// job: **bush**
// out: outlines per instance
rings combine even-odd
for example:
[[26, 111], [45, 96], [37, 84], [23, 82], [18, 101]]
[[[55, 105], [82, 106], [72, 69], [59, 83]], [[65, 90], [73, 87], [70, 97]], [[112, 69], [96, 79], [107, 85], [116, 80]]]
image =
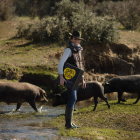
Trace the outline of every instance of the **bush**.
[[15, 12], [16, 12], [17, 15], [21, 16], [25, 15], [23, 16], [31, 16], [33, 18], [37, 16], [41, 19], [48, 15], [51, 15], [52, 13], [52, 7], [56, 6], [55, 5], [55, 2], [61, 1], [59, 0], [14, 0], [14, 4], [16, 8]]
[[17, 38], [21, 38], [25, 37], [27, 40], [29, 31], [31, 25], [27, 24], [26, 24], [21, 21], [18, 27], [17, 28], [18, 31], [17, 32], [16, 36]]
[[14, 9], [15, 11], [13, 4], [13, 0], [0, 0], [0, 20], [3, 21], [8, 19], [12, 17], [14, 13]]
[[115, 16], [115, 17], [126, 29], [130, 29], [132, 30], [137, 29], [140, 24], [140, 1], [138, 0], [129, 0], [121, 2], [116, 2], [112, 3], [112, 2], [108, 4], [108, 11], [107, 9], [108, 14], [112, 15], [110, 16]]
[[26, 37], [27, 39], [31, 39], [35, 41], [59, 42], [63, 43], [64, 42], [65, 42], [69, 39], [68, 37], [68, 33], [73, 31], [74, 30], [78, 30], [82, 33], [82, 37], [86, 40], [83, 44], [88, 45], [90, 45], [94, 43], [101, 43], [108, 44], [114, 42], [117, 37], [117, 27], [114, 20], [109, 20], [95, 17], [91, 9], [84, 4], [84, 2], [77, 3], [75, 2], [70, 2], [70, 0], [62, 0], [61, 2], [56, 4], [57, 8], [58, 8], [57, 15], [55, 18], [51, 18], [49, 19], [45, 18], [33, 24], [26, 25], [21, 24], [18, 29], [18, 33], [17, 36], [20, 37]]
[[65, 38], [66, 34], [68, 34], [69, 29], [67, 25], [67, 20], [64, 18], [60, 19], [56, 18], [49, 19], [45, 18], [41, 20], [36, 22], [33, 24], [24, 24], [22, 21], [21, 23], [19, 27], [18, 26], [18, 31], [16, 36], [21, 38], [22, 37], [26, 37], [24, 38], [28, 39], [38, 42], [46, 41], [49, 42], [57, 42], [55, 41], [59, 42], [57, 41], [62, 40]]
[[117, 26], [113, 18], [109, 20], [108, 20], [104, 18], [98, 18], [93, 14], [92, 9], [88, 6], [87, 6], [82, 2], [77, 3], [75, 2], [71, 3], [70, 0], [62, 0], [61, 2], [56, 4], [58, 8], [57, 14], [59, 18], [64, 17], [68, 20], [69, 20], [68, 25], [71, 31], [72, 30], [80, 30], [82, 34], [82, 37], [87, 41], [83, 44], [90, 45], [94, 43], [101, 43], [105, 44], [112, 43], [118, 38]]
[[73, 16], [76, 14], [80, 15], [85, 12], [84, 10], [85, 6], [83, 2], [78, 3], [76, 2], [72, 2], [69, 0], [62, 0], [61, 2], [57, 3], [56, 2], [57, 11], [57, 15], [60, 19], [64, 17], [68, 20], [69, 20], [68, 26], [69, 26], [71, 30], [72, 28], [74, 26], [73, 23], [72, 19], [73, 21]]
[[87, 45], [91, 45], [97, 43], [99, 43], [105, 45], [110, 44], [114, 42], [119, 38], [119, 34], [117, 30], [117, 26], [115, 21], [114, 19], [108, 20], [104, 18], [98, 17], [98, 19], [97, 17], [93, 18], [90, 22], [89, 20], [89, 24], [85, 24], [85, 25], [82, 30], [83, 32], [82, 31], [85, 40], [87, 41], [85, 42]]

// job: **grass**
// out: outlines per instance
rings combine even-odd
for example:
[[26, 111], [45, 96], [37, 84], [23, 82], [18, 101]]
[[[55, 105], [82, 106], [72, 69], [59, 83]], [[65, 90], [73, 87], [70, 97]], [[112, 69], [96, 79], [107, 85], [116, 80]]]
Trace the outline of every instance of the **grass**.
[[[61, 46], [60, 48], [57, 43], [53, 44], [41, 43], [34, 43], [31, 41], [23, 39], [15, 39], [14, 36], [15, 36], [17, 32], [17, 28], [21, 21], [25, 22], [26, 23], [33, 22], [38, 20], [38, 18], [34, 19], [35, 20], [28, 18], [30, 17], [16, 17], [9, 21], [1, 22], [0, 23], [0, 27], [1, 25], [0, 32], [0, 64], [4, 64], [13, 65], [17, 67], [19, 67], [18, 66], [23, 68], [41, 66], [46, 66], [46, 70], [56, 71], [57, 73], [57, 67], [60, 57], [61, 56], [63, 51], [66, 46]], [[120, 33], [121, 37], [118, 43], [130, 45], [131, 49], [133, 45], [133, 47], [137, 48], [138, 45], [139, 47], [140, 41], [139, 42], [140, 34], [139, 32], [132, 32], [123, 30], [120, 30]]]
[[27, 17], [16, 17], [9, 21], [1, 22], [0, 23], [0, 27], [1, 25], [0, 32], [0, 63], [3, 64], [7, 64], [22, 67], [29, 66], [33, 67], [32, 66], [42, 65], [47, 67], [51, 69], [55, 69], [56, 70], [58, 63], [57, 53], [58, 53], [64, 49], [63, 46], [61, 47], [58, 46], [58, 44], [47, 44], [47, 42], [45, 43], [34, 43], [31, 41], [30, 41], [23, 39], [15, 39], [14, 36], [15, 36], [17, 32], [17, 28], [21, 21], [28, 22], [33, 22], [39, 19], [37, 19], [37, 18], [33, 20]]
[[126, 103], [116, 104], [117, 100], [111, 101], [109, 101], [111, 108], [109, 109], [106, 108], [106, 104], [102, 102], [103, 103], [98, 104], [96, 111], [92, 111], [93, 107], [94, 106], [90, 106], [86, 108], [82, 108], [77, 110], [74, 114], [73, 118], [73, 122], [81, 127], [77, 129], [68, 129], [68, 130], [64, 128], [65, 123], [64, 118], [64, 114], [50, 121], [51, 125], [59, 130], [59, 135], [63, 136], [67, 136], [83, 138], [83, 139], [102, 140], [100, 139], [107, 140], [129, 140], [136, 139], [138, 140], [140, 137], [139, 130], [140, 132], [140, 102], [135, 105], [132, 103], [136, 100], [134, 99], [128, 99]]
[[[27, 66], [42, 65], [46, 65], [50, 67], [52, 66], [56, 66], [57, 68], [58, 60], [53, 55], [56, 51], [57, 53], [58, 48], [57, 44], [45, 45], [47, 44], [35, 44], [31, 42], [28, 42], [22, 39], [18, 39], [17, 41], [14, 39], [9, 41], [0, 43], [1, 50], [0, 51], [1, 60], [0, 61], [3, 63], [7, 63], [19, 66]], [[52, 59], [55, 61], [50, 61], [50, 59]]]
[[16, 16], [11, 19], [6, 21], [1, 21], [0, 24], [0, 28], [1, 26], [0, 31], [0, 41], [3, 40], [9, 39], [15, 36], [17, 32], [17, 28], [20, 23], [20, 22], [24, 21], [22, 22], [26, 22], [29, 23], [30, 21], [30, 23], [35, 21], [39, 19], [37, 18], [36, 18], [33, 20], [28, 17], [24, 16], [25, 17], [20, 17]]
[[140, 36], [140, 32], [134, 31], [130, 31], [124, 30], [119, 32], [120, 34], [120, 38], [119, 43], [128, 45], [130, 48], [133, 48], [133, 46], [136, 47], [134, 46], [140, 45], [140, 39], [139, 41]]
[[[39, 85], [41, 81], [35, 80], [38, 81], [38, 86], [43, 86], [49, 96], [50, 94], [51, 96], [54, 86], [50, 81], [54, 81], [55, 83], [55, 80], [58, 75], [57, 70], [58, 62], [64, 48], [64, 46], [59, 47], [57, 43], [53, 44], [48, 44], [47, 42], [41, 43], [35, 43], [31, 41], [21, 38], [14, 38], [17, 32], [17, 28], [21, 20], [22, 21], [29, 23], [27, 22], [32, 22], [35, 20], [32, 20], [27, 17], [17, 17], [9, 21], [1, 22], [0, 21], [0, 25], [2, 28], [0, 30], [0, 68], [1, 75], [0, 73], [0, 78], [3, 82], [3, 79], [14, 80], [19, 80], [25, 75], [30, 75], [27, 79], [26, 77], [26, 82], [31, 82], [32, 78], [30, 77], [38, 77], [43, 80], [45, 80], [44, 85]], [[47, 83], [47, 88], [45, 82]], [[39, 19], [34, 19], [37, 20]]]
[[[64, 136], [78, 137], [83, 139], [106, 140], [132, 140], [132, 139], [136, 140], [140, 139], [140, 133], [139, 135], [140, 127], [140, 103], [133, 105], [134, 99], [129, 99], [126, 103], [116, 104], [117, 101], [109, 101], [111, 108], [109, 109], [107, 108], [105, 103], [98, 104], [96, 111], [92, 111], [94, 105], [84, 108], [78, 109], [74, 114], [73, 120], [75, 124], [76, 124], [82, 127], [78, 129], [74, 129], [66, 130], [64, 127], [65, 123], [64, 118], [64, 114], [54, 119], [50, 122], [49, 126], [57, 128], [60, 132], [59, 135]], [[2, 68], [7, 67], [7, 66], [16, 69], [16, 67], [20, 67], [21, 71], [35, 73], [40, 73], [48, 75], [50, 73], [56, 76], [57, 72], [57, 67], [59, 60], [63, 50], [64, 50], [65, 46], [58, 46], [58, 44], [50, 44], [44, 43], [36, 44], [30, 41], [23, 39], [15, 39], [14, 36], [16, 35], [17, 29], [16, 29], [20, 22], [20, 21], [29, 22], [34, 22], [27, 17], [16, 17], [10, 21], [0, 22], [0, 64]], [[140, 33], [133, 31], [120, 30], [121, 37], [118, 44], [125, 44], [132, 49], [140, 46]]]

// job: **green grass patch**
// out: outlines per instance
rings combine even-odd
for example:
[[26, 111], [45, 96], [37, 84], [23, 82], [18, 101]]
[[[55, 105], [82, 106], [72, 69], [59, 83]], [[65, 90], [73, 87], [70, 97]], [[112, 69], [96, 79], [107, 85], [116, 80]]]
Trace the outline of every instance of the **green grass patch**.
[[[34, 66], [38, 71], [37, 65], [38, 66], [40, 66], [40, 71], [43, 67], [42, 72], [45, 68], [45, 70], [50, 71], [56, 71], [57, 73], [57, 69], [58, 63], [60, 58], [57, 57], [57, 53], [65, 48], [61, 47], [60, 47], [56, 44], [46, 44], [48, 43], [40, 44], [36, 44], [32, 42], [30, 42], [24, 39], [9, 39], [11, 40], [6, 40], [0, 41], [0, 57], [1, 55], [0, 63], [18, 66], [23, 68], [27, 68], [28, 71], [30, 67], [32, 70]], [[61, 52], [60, 53], [61, 55]]]
[[49, 76], [50, 75], [53, 79], [57, 79], [56, 78], [58, 75], [57, 71], [52, 70], [51, 68], [44, 65], [38, 65], [34, 66], [27, 66], [21, 67], [22, 70], [24, 74], [30, 74], [28, 73], [33, 74], [34, 74], [42, 76]]
[[99, 140], [103, 139], [116, 140], [120, 139], [124, 140], [128, 139], [139, 139], [140, 137], [139, 130], [140, 132], [140, 102], [135, 105], [132, 103], [137, 99], [130, 99], [125, 102], [126, 103], [116, 104], [117, 100], [111, 101], [109, 101], [111, 108], [107, 109], [106, 105], [103, 101], [99, 104], [98, 105], [96, 111], [92, 111], [94, 105], [90, 106], [86, 108], [81, 108], [74, 112], [73, 121], [73, 122], [81, 127], [77, 129], [65, 129], [65, 121], [64, 114], [50, 121], [51, 125], [59, 130], [59, 135], [64, 136], [79, 137], [85, 139], [92, 139]]

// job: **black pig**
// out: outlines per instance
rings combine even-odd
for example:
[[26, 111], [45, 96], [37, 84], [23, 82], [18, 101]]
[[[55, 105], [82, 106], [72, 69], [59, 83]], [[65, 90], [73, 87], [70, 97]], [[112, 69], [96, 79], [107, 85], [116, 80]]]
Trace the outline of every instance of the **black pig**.
[[[94, 107], [93, 112], [96, 109], [98, 101], [97, 98], [99, 97], [107, 103], [109, 109], [110, 107], [110, 106], [108, 102], [106, 97], [104, 95], [104, 89], [101, 83], [94, 81], [90, 82], [87, 82], [86, 84], [86, 88], [84, 89], [82, 89], [82, 84], [79, 85], [77, 93], [77, 101], [81, 101], [86, 100], [92, 97], [94, 97], [95, 106]], [[64, 91], [59, 94], [57, 94], [55, 100], [53, 104], [54, 107], [57, 106], [65, 104], [67, 104], [67, 90]]]
[[118, 92], [118, 103], [120, 103], [120, 101], [124, 101], [123, 102], [127, 100], [123, 99], [122, 100], [122, 96], [123, 92], [134, 93], [138, 93], [138, 97], [136, 101], [133, 103], [135, 104], [139, 101], [140, 97], [140, 75], [128, 75], [126, 76], [118, 76], [113, 78], [107, 82], [103, 84], [104, 88], [104, 93]]

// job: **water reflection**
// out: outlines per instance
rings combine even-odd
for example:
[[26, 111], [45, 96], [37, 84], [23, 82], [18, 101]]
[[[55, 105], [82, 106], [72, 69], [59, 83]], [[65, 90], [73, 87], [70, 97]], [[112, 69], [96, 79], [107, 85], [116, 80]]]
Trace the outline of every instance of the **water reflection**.
[[41, 112], [37, 112], [37, 113], [32, 109], [28, 103], [24, 103], [21, 107], [21, 111], [17, 112], [11, 111], [16, 108], [16, 104], [10, 105], [9, 106], [4, 103], [0, 103], [0, 122], [1, 120], [0, 127], [0, 139], [4, 139], [13, 140], [11, 139], [18, 140], [28, 139], [33, 140], [57, 140], [77, 140], [80, 138], [72, 138], [62, 137], [58, 136], [58, 131], [55, 129], [50, 128], [48, 124], [47, 125], [47, 121], [61, 114], [64, 114], [65, 107], [63, 106], [55, 108], [50, 106], [44, 105]]

